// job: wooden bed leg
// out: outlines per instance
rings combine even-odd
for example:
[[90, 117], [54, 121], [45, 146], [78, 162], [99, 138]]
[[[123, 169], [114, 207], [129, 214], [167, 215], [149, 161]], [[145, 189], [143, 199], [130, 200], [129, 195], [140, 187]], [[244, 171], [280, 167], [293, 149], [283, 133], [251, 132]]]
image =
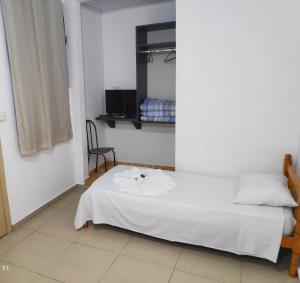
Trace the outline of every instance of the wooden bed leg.
[[89, 226], [88, 220], [83, 226], [84, 229], [87, 229]]
[[298, 268], [299, 258], [299, 254], [295, 254], [293, 251], [291, 258], [290, 266], [289, 271], [289, 275], [292, 277], [297, 277], [298, 271], [297, 273]]
[[296, 238], [293, 245], [292, 251], [291, 262], [290, 261], [289, 275], [292, 277], [297, 277], [299, 264], [300, 254], [300, 238]]

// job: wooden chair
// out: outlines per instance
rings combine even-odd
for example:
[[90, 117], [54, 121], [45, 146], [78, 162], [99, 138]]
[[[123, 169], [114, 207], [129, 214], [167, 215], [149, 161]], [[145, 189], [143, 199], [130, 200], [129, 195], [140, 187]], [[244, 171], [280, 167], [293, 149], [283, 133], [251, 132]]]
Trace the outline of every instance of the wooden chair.
[[105, 172], [107, 171], [107, 164], [105, 154], [111, 152], [113, 153], [114, 165], [116, 165], [116, 162], [115, 151], [113, 147], [99, 147], [98, 140], [98, 136], [96, 127], [93, 121], [89, 120], [86, 120], [86, 124], [87, 142], [88, 157], [88, 161], [90, 161], [90, 156], [92, 155], [96, 155], [96, 167], [95, 169], [97, 173], [98, 165], [98, 157], [99, 155], [103, 156], [104, 160]]

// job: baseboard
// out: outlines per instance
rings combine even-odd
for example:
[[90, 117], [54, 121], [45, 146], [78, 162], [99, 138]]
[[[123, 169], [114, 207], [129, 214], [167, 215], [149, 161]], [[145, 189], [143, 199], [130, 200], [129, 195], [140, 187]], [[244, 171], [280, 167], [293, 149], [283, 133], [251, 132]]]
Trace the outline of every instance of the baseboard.
[[77, 185], [75, 185], [68, 189], [64, 192], [60, 194], [34, 211], [15, 224], [12, 225], [13, 230], [21, 226], [22, 225], [31, 218], [50, 206], [57, 201], [61, 199], [71, 192], [72, 191], [78, 188], [79, 185], [75, 184]]
[[[172, 171], [175, 171], [175, 166], [154, 165], [149, 164], [137, 163], [128, 162], [120, 161], [116, 161], [116, 164], [119, 165], [124, 165], [140, 167], [145, 167], [157, 169]], [[114, 162], [112, 160], [108, 160], [107, 163], [107, 167], [112, 167], [114, 166]], [[101, 172], [105, 167], [103, 162], [102, 164], [98, 165], [98, 172]], [[96, 174], [96, 169], [94, 169], [89, 172], [89, 174], [90, 176], [85, 179], [86, 182], [90, 177], [91, 175], [95, 174]]]
[[[117, 164], [120, 165], [136, 166], [139, 167], [146, 167], [156, 169], [166, 170], [171, 171], [175, 171], [175, 166], [171, 166], [157, 165], [144, 164], [140, 163], [135, 163], [127, 162], [117, 161]], [[111, 160], [112, 164], [114, 163]]]
[[[164, 170], [175, 171], [175, 166], [154, 165], [149, 164], [137, 163], [120, 161], [116, 161], [116, 164], [119, 165], [124, 165], [142, 167], [146, 167], [151, 168]], [[86, 182], [91, 176], [91, 175], [96, 174], [96, 169], [94, 169], [89, 172], [89, 174], [90, 176], [85, 179]], [[114, 162], [112, 160], [108, 160], [107, 163], [107, 167], [112, 167], [114, 166]], [[102, 164], [98, 165], [98, 172], [101, 172], [105, 167], [103, 162]]]

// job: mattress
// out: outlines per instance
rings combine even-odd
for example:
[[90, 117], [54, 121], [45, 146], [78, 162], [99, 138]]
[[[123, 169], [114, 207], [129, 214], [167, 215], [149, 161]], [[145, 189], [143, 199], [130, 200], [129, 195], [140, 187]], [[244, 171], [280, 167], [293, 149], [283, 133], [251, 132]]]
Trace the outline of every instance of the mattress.
[[132, 195], [122, 191], [114, 184], [113, 177], [115, 173], [130, 169], [133, 167], [118, 165], [97, 180], [81, 197], [78, 207], [75, 220], [75, 229], [80, 229], [89, 219], [95, 224], [108, 224], [156, 237], [172, 241], [194, 244], [231, 252], [238, 254], [250, 255], [268, 259], [276, 263], [283, 232], [288, 234], [293, 231], [293, 217], [290, 210], [277, 207], [242, 205], [233, 204], [237, 191], [237, 179], [206, 176], [179, 172], [163, 171], [175, 180], [177, 188], [165, 194], [153, 196], [142, 196]]
[[285, 236], [291, 235], [294, 231], [296, 223], [296, 221], [293, 214], [292, 208], [286, 207], [283, 208], [284, 220], [283, 235], [287, 235]]

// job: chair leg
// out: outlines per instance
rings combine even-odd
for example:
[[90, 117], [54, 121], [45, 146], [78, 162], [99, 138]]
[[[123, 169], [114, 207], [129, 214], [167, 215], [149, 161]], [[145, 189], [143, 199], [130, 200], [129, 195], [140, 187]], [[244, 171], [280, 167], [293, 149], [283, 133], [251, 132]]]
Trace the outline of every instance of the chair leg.
[[90, 160], [90, 154], [88, 154], [88, 163]]
[[112, 150], [113, 154], [114, 166], [116, 166], [116, 161], [115, 152], [116, 151]]
[[96, 156], [96, 170], [95, 168], [97, 174], [98, 170], [98, 153]]
[[106, 165], [107, 161], [106, 163], [106, 158], [104, 154], [102, 154], [102, 155], [104, 159], [105, 172], [107, 172], [107, 163]]

